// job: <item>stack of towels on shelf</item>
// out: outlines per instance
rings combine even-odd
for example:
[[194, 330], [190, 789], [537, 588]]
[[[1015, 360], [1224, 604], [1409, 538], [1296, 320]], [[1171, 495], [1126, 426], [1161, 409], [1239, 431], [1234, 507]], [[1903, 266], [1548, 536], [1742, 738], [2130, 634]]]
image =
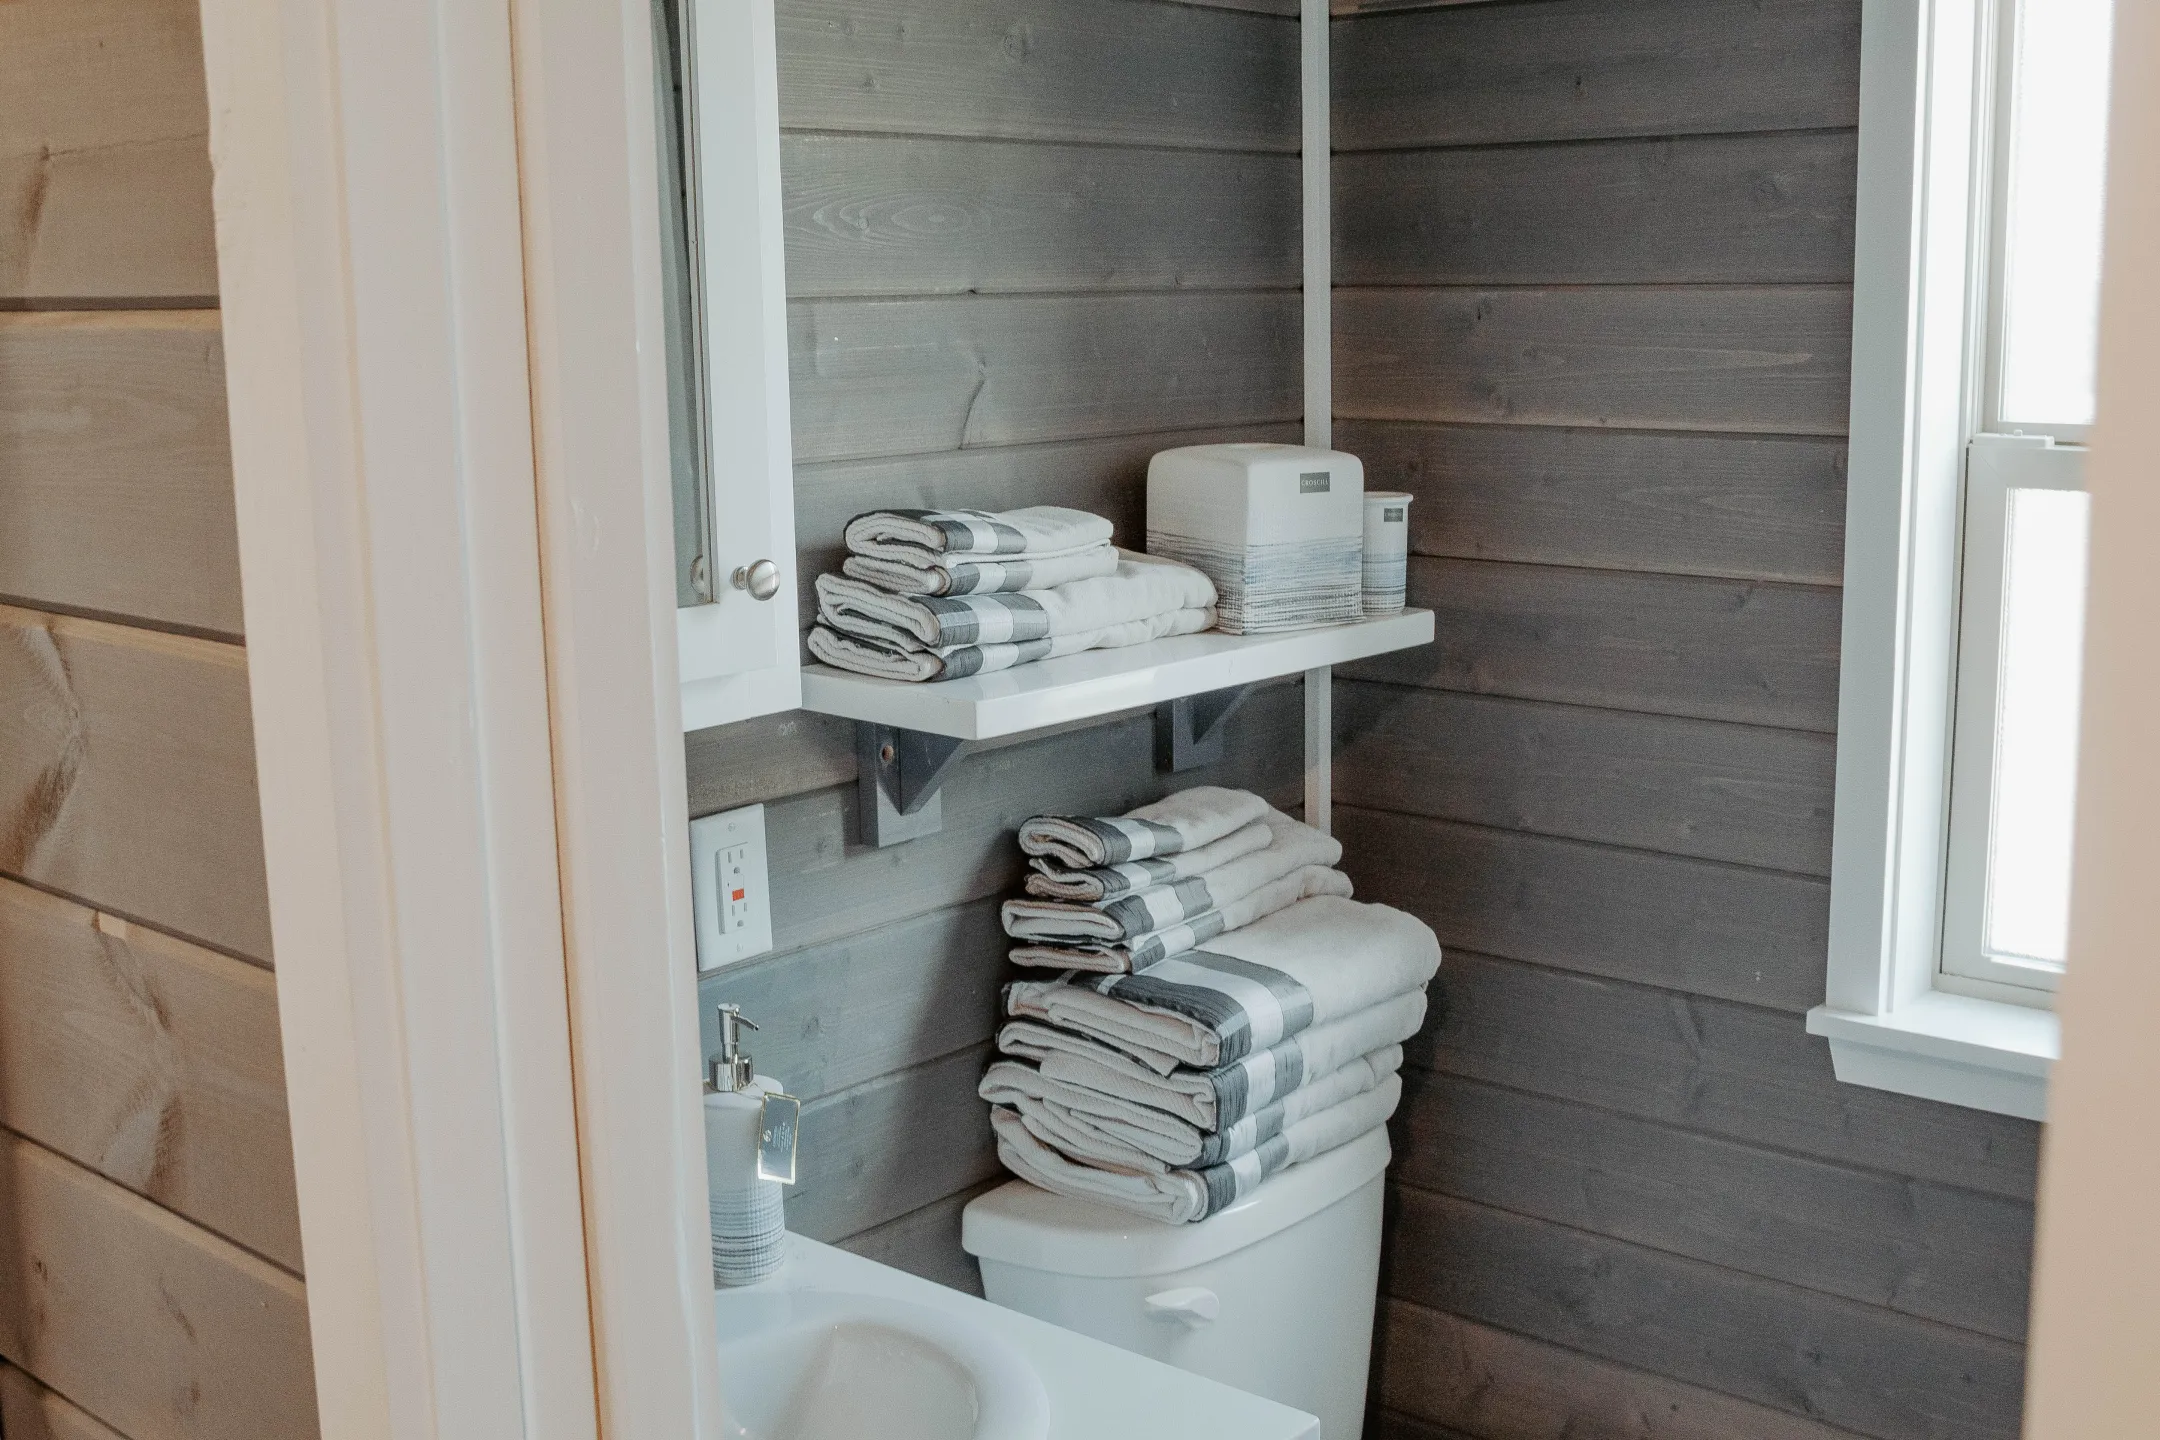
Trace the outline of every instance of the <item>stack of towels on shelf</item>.
[[1046, 975], [1007, 985], [997, 1059], [980, 1082], [1004, 1166], [1035, 1185], [1170, 1223], [1198, 1221], [1231, 1205], [1283, 1168], [1347, 1144], [1388, 1121], [1400, 1097], [1401, 1043], [1418, 1031], [1441, 951], [1431, 930], [1400, 910], [1352, 901], [1337, 842], [1240, 791], [1201, 786], [1117, 818], [1041, 816], [1021, 826], [1019, 841], [1030, 862], [1026, 898], [1006, 901], [1003, 913], [1015, 963]]
[[817, 577], [818, 618], [807, 643], [816, 660], [882, 678], [917, 682], [957, 678], [1090, 649], [1122, 646], [1210, 629], [1215, 623], [1215, 588], [1205, 575], [1187, 565], [1114, 548], [1110, 521], [1083, 511], [1044, 506], [1006, 512], [882, 510], [855, 517], [846, 528], [842, 574]]

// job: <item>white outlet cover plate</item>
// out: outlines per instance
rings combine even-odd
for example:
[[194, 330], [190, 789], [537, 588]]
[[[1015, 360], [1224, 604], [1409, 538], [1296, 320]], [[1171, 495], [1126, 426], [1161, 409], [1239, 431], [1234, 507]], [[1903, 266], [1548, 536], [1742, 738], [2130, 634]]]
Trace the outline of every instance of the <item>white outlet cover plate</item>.
[[[707, 972], [769, 952], [773, 945], [763, 806], [759, 804], [696, 819], [689, 826], [698, 971]], [[727, 903], [736, 889], [744, 893], [732, 906]]]

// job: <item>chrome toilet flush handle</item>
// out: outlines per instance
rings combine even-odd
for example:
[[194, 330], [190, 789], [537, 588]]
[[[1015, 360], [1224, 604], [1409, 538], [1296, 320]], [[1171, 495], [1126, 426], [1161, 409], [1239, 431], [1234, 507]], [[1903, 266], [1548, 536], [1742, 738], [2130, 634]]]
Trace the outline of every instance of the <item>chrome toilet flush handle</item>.
[[747, 566], [738, 567], [732, 572], [731, 583], [735, 588], [747, 591], [755, 600], [768, 601], [778, 593], [780, 581], [779, 568], [772, 559], [760, 559]]
[[1213, 1322], [1220, 1315], [1220, 1301], [1217, 1293], [1204, 1287], [1183, 1287], [1156, 1293], [1143, 1298], [1143, 1306], [1152, 1318], [1177, 1320], [1190, 1329], [1199, 1329]]

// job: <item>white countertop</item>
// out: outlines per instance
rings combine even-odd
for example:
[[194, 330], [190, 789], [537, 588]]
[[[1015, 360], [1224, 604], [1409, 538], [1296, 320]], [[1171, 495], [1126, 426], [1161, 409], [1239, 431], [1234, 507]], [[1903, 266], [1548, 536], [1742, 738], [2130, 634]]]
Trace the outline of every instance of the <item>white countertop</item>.
[[791, 1233], [789, 1262], [779, 1274], [755, 1286], [715, 1291], [715, 1306], [726, 1307], [729, 1297], [798, 1288], [856, 1292], [910, 1302], [989, 1325], [1034, 1365], [1050, 1401], [1052, 1440], [1319, 1440], [1319, 1422], [1313, 1416], [1060, 1328], [836, 1248]]

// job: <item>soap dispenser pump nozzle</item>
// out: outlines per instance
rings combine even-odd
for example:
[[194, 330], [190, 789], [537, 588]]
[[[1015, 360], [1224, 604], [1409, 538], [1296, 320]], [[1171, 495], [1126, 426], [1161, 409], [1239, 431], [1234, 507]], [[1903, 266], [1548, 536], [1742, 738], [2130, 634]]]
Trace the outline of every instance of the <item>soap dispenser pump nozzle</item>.
[[747, 1089], [753, 1081], [754, 1069], [752, 1057], [740, 1049], [740, 1027], [746, 1027], [754, 1031], [760, 1028], [741, 1013], [740, 1005], [725, 1002], [717, 1006], [722, 1046], [720, 1055], [711, 1061], [706, 1084], [713, 1091], [735, 1093]]

